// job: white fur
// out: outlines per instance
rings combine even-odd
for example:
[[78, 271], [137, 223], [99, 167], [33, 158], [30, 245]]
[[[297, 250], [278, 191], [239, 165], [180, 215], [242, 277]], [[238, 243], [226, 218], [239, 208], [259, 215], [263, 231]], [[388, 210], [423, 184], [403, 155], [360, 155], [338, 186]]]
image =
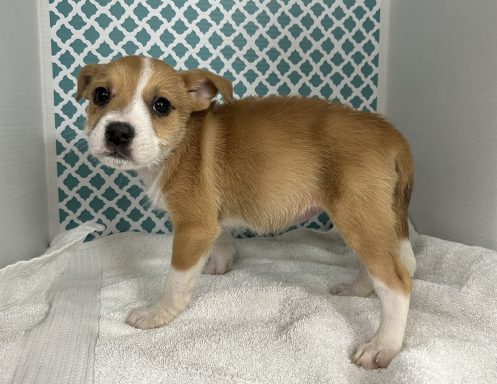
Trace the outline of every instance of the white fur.
[[402, 347], [407, 319], [410, 297], [391, 289], [375, 278], [371, 278], [374, 288], [381, 303], [381, 320], [380, 325], [374, 337], [368, 342], [360, 345], [353, 357], [353, 361], [358, 365], [371, 369], [381, 367], [386, 367], [394, 356], [399, 352]]
[[409, 239], [402, 239], [400, 242], [400, 258], [404, 264], [409, 273], [410, 273], [411, 277], [415, 275], [414, 274], [416, 270], [416, 259], [410, 242]]
[[164, 166], [161, 162], [157, 164], [154, 164], [148, 167], [145, 167], [138, 170], [138, 174], [145, 188], [145, 191], [152, 205], [156, 208], [167, 210], [167, 204], [164, 193], [162, 189], [162, 184], [161, 182], [163, 174]]
[[202, 257], [197, 264], [186, 270], [182, 271], [178, 271], [172, 266], [167, 276], [164, 291], [160, 299], [155, 303], [149, 306], [136, 309], [130, 312], [127, 319], [127, 323], [137, 328], [143, 329], [147, 329], [159, 327], [168, 323], [175, 319], [188, 305], [191, 299], [191, 294], [206, 261], [207, 257]]
[[207, 274], [216, 275], [224, 274], [226, 272], [230, 269], [234, 259], [236, 252], [233, 242], [233, 238], [230, 231], [225, 228], [216, 242], [215, 249], [212, 251], [208, 261], [203, 270], [203, 273]]
[[[133, 98], [125, 108], [119, 111], [112, 111], [103, 115], [90, 133], [89, 142], [90, 152], [97, 157], [105, 164], [111, 167], [119, 169], [138, 169], [158, 162], [166, 156], [161, 151], [160, 141], [155, 132], [151, 120], [149, 107], [143, 101], [142, 94], [145, 87], [150, 80], [152, 72], [149, 58], [142, 58], [143, 65]], [[125, 122], [130, 124], [135, 130], [135, 136], [132, 141], [130, 147], [131, 160], [118, 159], [105, 155], [109, 152], [105, 144], [105, 130], [107, 125], [112, 122]]]

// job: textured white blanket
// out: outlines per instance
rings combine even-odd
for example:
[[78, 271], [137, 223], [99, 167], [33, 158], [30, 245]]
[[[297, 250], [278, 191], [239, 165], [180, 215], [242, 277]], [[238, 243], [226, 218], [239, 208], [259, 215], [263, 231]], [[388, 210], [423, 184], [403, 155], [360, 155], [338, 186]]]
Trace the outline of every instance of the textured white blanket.
[[90, 226], [65, 235], [50, 249], [51, 255], [0, 270], [0, 382], [24, 382], [75, 383], [407, 383], [497, 383], [497, 252], [416, 235], [411, 238], [418, 262], [404, 348], [386, 370], [367, 371], [354, 366], [349, 358], [356, 345], [372, 336], [379, 321], [379, 301], [375, 298], [336, 297], [329, 294], [329, 289], [337, 283], [350, 281], [356, 273], [358, 262], [335, 231], [324, 233], [308, 230], [297, 230], [278, 237], [236, 240], [239, 256], [232, 271], [223, 276], [202, 276], [190, 306], [175, 322], [163, 328], [146, 331], [137, 330], [124, 323], [127, 313], [136, 306], [146, 304], [159, 294], [170, 261], [172, 237], [166, 235], [120, 234], [59, 251], [62, 245], [76, 241], [94, 228]]

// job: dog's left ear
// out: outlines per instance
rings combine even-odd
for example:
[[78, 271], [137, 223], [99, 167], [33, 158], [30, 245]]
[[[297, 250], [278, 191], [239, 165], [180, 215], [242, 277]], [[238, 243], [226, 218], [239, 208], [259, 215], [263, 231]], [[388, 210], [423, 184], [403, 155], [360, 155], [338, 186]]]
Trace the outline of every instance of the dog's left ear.
[[210, 105], [212, 100], [219, 91], [226, 102], [230, 102], [234, 99], [232, 98], [233, 90], [231, 81], [205, 70], [197, 69], [188, 71], [180, 73], [181, 74], [185, 83], [190, 99], [192, 103], [193, 111], [201, 111], [207, 109]]

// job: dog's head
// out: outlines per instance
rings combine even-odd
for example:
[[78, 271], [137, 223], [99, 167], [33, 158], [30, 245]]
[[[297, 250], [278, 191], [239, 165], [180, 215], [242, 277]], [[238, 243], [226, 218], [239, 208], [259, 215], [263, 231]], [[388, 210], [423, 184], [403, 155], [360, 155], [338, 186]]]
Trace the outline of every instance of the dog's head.
[[120, 169], [138, 169], [163, 161], [181, 142], [186, 132], [186, 123], [192, 112], [206, 110], [214, 97], [219, 91], [227, 102], [232, 101], [232, 86], [230, 81], [204, 70], [197, 69], [180, 73], [161, 61], [145, 57], [129, 56], [107, 64], [89, 64], [82, 69], [78, 77], [77, 86], [77, 100], [83, 97], [89, 100], [87, 111], [86, 131], [89, 135], [89, 144], [90, 152], [108, 166]]

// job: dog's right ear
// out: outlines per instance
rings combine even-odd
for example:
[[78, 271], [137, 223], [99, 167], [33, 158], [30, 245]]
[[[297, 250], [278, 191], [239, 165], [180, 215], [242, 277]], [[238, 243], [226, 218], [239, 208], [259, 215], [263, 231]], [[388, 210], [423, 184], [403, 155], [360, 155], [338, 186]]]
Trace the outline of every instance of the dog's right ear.
[[99, 68], [99, 64], [89, 64], [82, 68], [78, 76], [77, 81], [77, 89], [76, 100], [79, 101], [83, 97], [88, 98], [88, 96], [85, 96], [85, 92], [90, 81], [93, 76], [98, 72]]

